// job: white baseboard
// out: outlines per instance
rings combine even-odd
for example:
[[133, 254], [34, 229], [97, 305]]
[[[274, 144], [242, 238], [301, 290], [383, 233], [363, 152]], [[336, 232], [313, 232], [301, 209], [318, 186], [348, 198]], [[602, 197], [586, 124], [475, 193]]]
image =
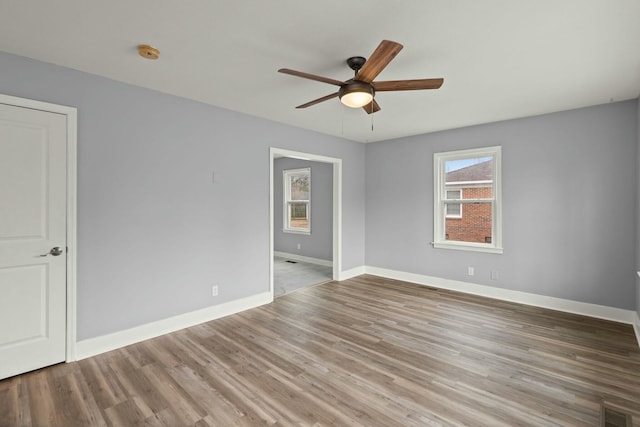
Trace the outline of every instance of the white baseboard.
[[[363, 274], [367, 274], [429, 286], [519, 303], [610, 320], [633, 325], [637, 341], [640, 346], [640, 316], [634, 311], [574, 301], [464, 282], [368, 266], [363, 266], [340, 272], [339, 280], [346, 280]], [[271, 292], [262, 293], [153, 322], [110, 334], [76, 342], [76, 360], [80, 360], [155, 337], [273, 302]]]
[[290, 259], [291, 260], [305, 262], [328, 267], [333, 267], [333, 261], [304, 256], [296, 254], [286, 253], [282, 252], [274, 251], [274, 256]]
[[76, 360], [80, 360], [155, 337], [233, 314], [272, 302], [272, 296], [270, 292], [265, 292], [247, 297], [164, 319], [106, 335], [80, 341], [76, 343]]
[[366, 267], [362, 266], [351, 269], [343, 271], [339, 273], [339, 275], [338, 280], [341, 281], [350, 279], [357, 276], [365, 274], [365, 271]]
[[[636, 324], [637, 313], [634, 311], [552, 297], [476, 284], [405, 272], [398, 271], [375, 267], [366, 266], [365, 270], [367, 274], [445, 289], [517, 303], [582, 315], [629, 324]], [[636, 336], [640, 339], [638, 332], [638, 326], [636, 326]]]

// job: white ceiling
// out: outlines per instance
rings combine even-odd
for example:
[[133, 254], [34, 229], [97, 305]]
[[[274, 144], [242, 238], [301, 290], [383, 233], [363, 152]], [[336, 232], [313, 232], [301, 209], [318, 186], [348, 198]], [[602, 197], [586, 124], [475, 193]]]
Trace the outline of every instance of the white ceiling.
[[[287, 124], [366, 143], [388, 139], [635, 98], [640, 94], [640, 0], [325, 0], [312, 2], [297, 0], [119, 0], [101, 1], [79, 0], [34, 1], [0, 0], [0, 50], [49, 62]], [[302, 110], [293, 107], [335, 91], [335, 86], [277, 73], [283, 67], [346, 81], [354, 75], [344, 62], [348, 56], [369, 56], [383, 38], [403, 43], [404, 48], [376, 80], [391, 80], [442, 77], [446, 80], [440, 90], [378, 93], [376, 98], [383, 110], [370, 116], [360, 109], [355, 110], [342, 106], [336, 98]], [[162, 52], [158, 62], [138, 57], [136, 45], [143, 43], [151, 44]]]

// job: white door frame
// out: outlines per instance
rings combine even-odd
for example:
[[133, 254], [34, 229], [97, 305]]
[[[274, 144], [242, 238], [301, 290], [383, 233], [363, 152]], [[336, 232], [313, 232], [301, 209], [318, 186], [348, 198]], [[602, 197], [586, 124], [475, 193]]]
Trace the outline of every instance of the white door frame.
[[274, 265], [273, 261], [274, 255], [274, 160], [279, 157], [286, 157], [333, 164], [333, 249], [332, 257], [333, 271], [332, 276], [333, 280], [340, 280], [340, 276], [342, 263], [342, 159], [308, 153], [270, 147], [270, 212], [269, 216], [270, 222], [270, 250], [269, 255], [270, 269], [270, 288], [271, 298], [273, 301], [274, 295]]
[[76, 360], [76, 288], [77, 266], [77, 163], [77, 108], [0, 94], [0, 104], [3, 104], [66, 115], [67, 131], [67, 215], [66, 238], [67, 243], [66, 260], [66, 269], [67, 273], [66, 280], [66, 350], [65, 361], [70, 362]]

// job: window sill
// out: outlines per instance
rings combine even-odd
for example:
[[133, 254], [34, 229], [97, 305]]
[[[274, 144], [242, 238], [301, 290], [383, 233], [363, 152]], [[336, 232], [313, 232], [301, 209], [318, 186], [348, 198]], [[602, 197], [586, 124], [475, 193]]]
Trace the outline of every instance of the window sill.
[[437, 249], [447, 249], [478, 252], [490, 253], [503, 254], [503, 248], [499, 247], [481, 244], [466, 243], [458, 242], [433, 242], [433, 247]]
[[310, 235], [311, 233], [310, 231], [304, 230], [298, 230], [282, 229], [283, 233], [297, 234], [302, 235]]

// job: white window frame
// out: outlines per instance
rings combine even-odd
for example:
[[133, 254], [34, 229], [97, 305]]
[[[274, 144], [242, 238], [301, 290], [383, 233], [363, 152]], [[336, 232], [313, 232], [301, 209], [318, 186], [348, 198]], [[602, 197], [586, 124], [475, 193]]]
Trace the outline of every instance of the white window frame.
[[[432, 246], [436, 248], [495, 253], [503, 254], [502, 239], [502, 213], [501, 170], [501, 146], [493, 146], [473, 149], [434, 153], [434, 233]], [[489, 199], [446, 199], [445, 170], [446, 161], [467, 159], [493, 156], [494, 162], [493, 197]], [[452, 203], [459, 204], [475, 203], [485, 203], [489, 201], [492, 205], [492, 230], [491, 243], [483, 243], [456, 241], [450, 241], [445, 238], [446, 223], [445, 204]]]
[[[283, 232], [310, 235], [311, 233], [311, 168], [301, 168], [299, 169], [295, 169], [283, 170]], [[291, 189], [289, 184], [290, 180], [289, 177], [295, 175], [306, 174], [308, 175], [309, 185], [309, 200], [291, 200]], [[298, 228], [292, 228], [290, 225], [290, 210], [289, 205], [292, 203], [306, 203], [307, 207], [307, 217], [308, 225], [306, 229]]]

